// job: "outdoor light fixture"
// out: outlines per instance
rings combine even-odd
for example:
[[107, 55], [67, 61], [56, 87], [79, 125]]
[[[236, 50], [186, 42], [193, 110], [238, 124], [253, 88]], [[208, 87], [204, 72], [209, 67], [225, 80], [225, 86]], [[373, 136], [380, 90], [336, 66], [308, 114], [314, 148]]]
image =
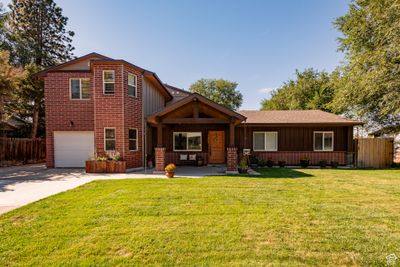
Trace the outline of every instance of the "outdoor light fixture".
[[70, 127], [73, 127], [74, 126], [74, 122], [72, 121], [70, 121]]

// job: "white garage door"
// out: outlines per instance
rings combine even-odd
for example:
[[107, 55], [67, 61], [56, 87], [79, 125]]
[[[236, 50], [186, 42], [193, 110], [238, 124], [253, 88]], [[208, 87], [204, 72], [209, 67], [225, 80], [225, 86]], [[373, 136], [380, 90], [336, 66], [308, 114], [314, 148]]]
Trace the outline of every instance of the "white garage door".
[[54, 132], [54, 155], [55, 167], [84, 167], [86, 160], [93, 156], [94, 152], [94, 133], [87, 131], [62, 131]]

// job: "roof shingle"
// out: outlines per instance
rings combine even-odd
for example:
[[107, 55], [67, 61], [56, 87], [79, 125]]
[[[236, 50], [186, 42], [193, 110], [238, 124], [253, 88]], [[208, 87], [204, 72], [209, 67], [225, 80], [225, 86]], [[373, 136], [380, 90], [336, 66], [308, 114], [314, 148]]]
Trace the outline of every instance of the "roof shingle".
[[255, 111], [245, 110], [237, 112], [248, 118], [245, 123], [266, 124], [331, 124], [339, 124], [354, 125], [358, 125], [362, 124], [361, 122], [344, 118], [338, 115], [326, 112], [319, 110], [283, 110], [261, 111]]

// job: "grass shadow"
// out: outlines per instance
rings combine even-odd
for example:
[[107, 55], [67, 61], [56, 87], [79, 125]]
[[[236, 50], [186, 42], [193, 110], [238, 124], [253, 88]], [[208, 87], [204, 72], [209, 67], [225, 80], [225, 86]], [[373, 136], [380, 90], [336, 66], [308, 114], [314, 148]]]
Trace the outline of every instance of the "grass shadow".
[[249, 175], [243, 174], [245, 175], [238, 175], [242, 177], [255, 178], [282, 178], [291, 179], [300, 178], [313, 177], [314, 175], [309, 174], [296, 169], [282, 168], [258, 168], [256, 171], [260, 173], [260, 175]]

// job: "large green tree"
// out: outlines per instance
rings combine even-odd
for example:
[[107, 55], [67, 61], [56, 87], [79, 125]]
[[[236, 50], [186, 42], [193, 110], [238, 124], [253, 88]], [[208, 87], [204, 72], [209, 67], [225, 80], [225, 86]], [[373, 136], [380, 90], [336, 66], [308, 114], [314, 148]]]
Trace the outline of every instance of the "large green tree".
[[336, 112], [345, 112], [367, 119], [371, 124], [396, 127], [400, 124], [400, 0], [356, 0], [350, 4], [348, 12], [343, 16], [338, 18], [335, 22], [337, 29], [341, 31], [343, 35], [339, 40], [339, 49], [345, 53], [345, 62], [341, 67], [337, 93], [331, 106]]
[[333, 97], [334, 89], [330, 81], [330, 75], [326, 72], [322, 71], [320, 72], [310, 68], [303, 71], [296, 70], [296, 77], [285, 82], [281, 87], [273, 91], [271, 97], [262, 101], [262, 110], [293, 110], [316, 109], [330, 111], [329, 104]]
[[23, 116], [28, 116], [32, 118], [32, 128], [31, 137], [35, 138], [44, 116], [44, 96], [43, 83], [35, 80], [34, 74], [33, 70], [38, 71], [51, 66], [70, 60], [73, 56], [72, 52], [74, 48], [71, 44], [74, 33], [65, 29], [68, 19], [62, 15], [62, 9], [55, 4], [53, 0], [14, 0], [9, 5], [10, 11], [8, 17], [8, 37], [11, 44], [12, 57], [14, 64], [22, 66], [26, 69], [24, 79], [21, 83], [21, 89], [17, 91], [19, 100], [17, 103], [16, 111]]
[[241, 93], [236, 89], [238, 85], [237, 83], [221, 79], [200, 79], [190, 86], [189, 91], [193, 93], [195, 92], [208, 98], [215, 102], [216, 102], [228, 108], [233, 110], [237, 110], [241, 106], [243, 97]]

